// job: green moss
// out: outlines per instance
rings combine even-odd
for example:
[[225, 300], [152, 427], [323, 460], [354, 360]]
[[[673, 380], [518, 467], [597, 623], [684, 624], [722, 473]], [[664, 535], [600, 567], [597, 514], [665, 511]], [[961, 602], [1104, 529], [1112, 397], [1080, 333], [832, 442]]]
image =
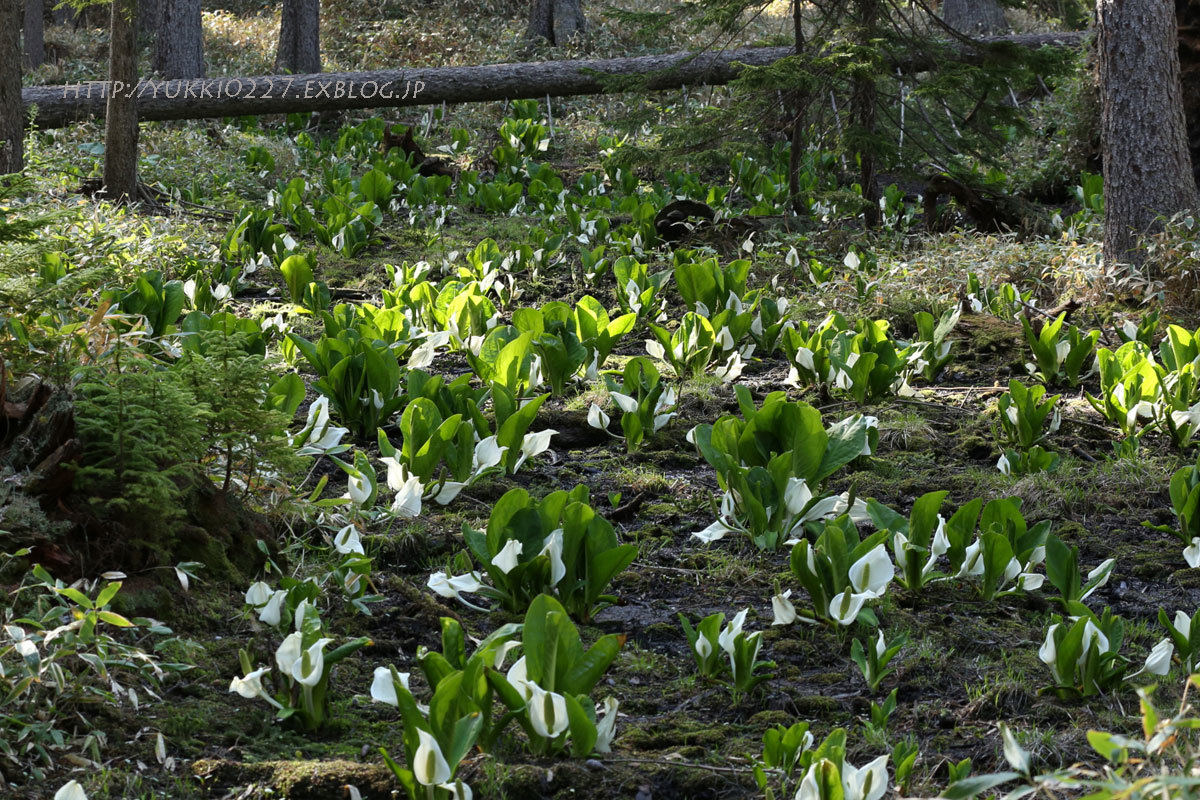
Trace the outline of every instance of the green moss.
[[729, 734], [728, 728], [720, 725], [708, 725], [679, 714], [673, 714], [663, 719], [645, 724], [628, 726], [621, 735], [622, 744], [640, 750], [660, 750], [688, 745], [695, 745], [715, 748], [724, 743]]

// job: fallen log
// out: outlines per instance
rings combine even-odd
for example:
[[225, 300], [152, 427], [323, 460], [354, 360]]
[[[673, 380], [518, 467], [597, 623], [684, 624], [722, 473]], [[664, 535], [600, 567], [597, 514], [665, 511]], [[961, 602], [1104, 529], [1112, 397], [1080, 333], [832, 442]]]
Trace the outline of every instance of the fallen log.
[[[22, 98], [27, 113], [36, 105], [35, 125], [42, 129], [62, 127], [87, 118], [103, 117], [109, 91], [136, 96], [140, 121], [204, 118], [472, 102], [613, 93], [627, 89], [666, 90], [691, 85], [723, 85], [734, 78], [742, 65], [763, 66], [794, 53], [791, 47], [759, 47], [716, 52], [683, 53], [608, 59], [594, 59], [301, 75], [280, 75], [161, 81], [145, 80], [132, 87], [102, 81], [23, 89]], [[1083, 33], [1014, 35], [980, 40], [981, 47], [957, 43], [950, 46], [956, 61], [983, 61], [991, 50], [985, 45], [1003, 43], [1027, 48], [1079, 46]], [[926, 56], [912, 56], [892, 66], [903, 71], [924, 70], [936, 65]]]

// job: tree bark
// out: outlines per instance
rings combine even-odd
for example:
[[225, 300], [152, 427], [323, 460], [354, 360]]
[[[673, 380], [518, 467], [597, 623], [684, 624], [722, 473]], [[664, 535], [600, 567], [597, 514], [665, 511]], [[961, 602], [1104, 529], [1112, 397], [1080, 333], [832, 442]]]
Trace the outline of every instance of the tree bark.
[[[864, 220], [867, 226], [872, 227], [878, 225], [880, 213], [879, 205], [880, 193], [875, 171], [873, 139], [876, 131], [877, 93], [874, 74], [854, 77], [851, 100], [851, 108], [858, 142], [854, 143], [860, 168], [860, 183], [864, 206]], [[874, 40], [879, 11], [879, 0], [856, 0], [857, 34], [860, 44], [867, 46]]]
[[162, 27], [163, 19], [161, 12], [162, 6], [161, 0], [139, 0], [137, 31], [137, 36], [139, 43], [150, 43], [154, 41], [158, 31]]
[[1196, 183], [1200, 187], [1200, 0], [1176, 0], [1175, 4], [1178, 33], [1180, 69], [1184, 109], [1193, 173]]
[[994, 35], [1006, 31], [1009, 27], [1003, 10], [995, 0], [943, 0], [941, 11], [942, 20], [953, 29], [969, 36]]
[[1160, 0], [1099, 0], [1097, 7], [1105, 203], [1104, 261], [1141, 264], [1143, 257], [1137, 247], [1139, 235], [1155, 228], [1157, 219], [1195, 207], [1197, 198], [1196, 186], [1192, 176], [1183, 109], [1175, 14], [1170, 5]]
[[23, 27], [23, 43], [25, 64], [27, 68], [35, 69], [43, 64], [45, 57], [44, 18], [44, 5], [43, 0], [25, 0], [25, 7]]
[[111, 16], [109, 78], [111, 89], [108, 93], [106, 115], [104, 174], [105, 195], [115, 202], [129, 202], [137, 197], [137, 145], [138, 137], [136, 39], [137, 0], [113, 0]]
[[[139, 119], [147, 121], [409, 106], [616, 93], [626, 90], [611, 83], [613, 77], [646, 76], [645, 90], [664, 90], [700, 84], [717, 85], [728, 83], [739, 71], [736, 63], [762, 67], [796, 52], [789, 46], [607, 59], [589, 59], [366, 72], [233, 77], [203, 80], [142, 82], [137, 90]], [[24, 107], [37, 106], [36, 124], [43, 129], [67, 126], [77, 120], [104, 116], [107, 88], [100, 83], [25, 88], [23, 92]], [[1078, 48], [1084, 40], [1082, 33], [1009, 36], [991, 42], [1035, 48], [1044, 46]], [[934, 66], [922, 54], [906, 54], [903, 60], [886, 62], [888, 72], [926, 71]], [[964, 45], [956, 51], [955, 61], [980, 64], [989, 51]]]
[[0, 2], [0, 53], [13, 54], [8, 57], [0, 57], [0, 174], [20, 172], [23, 168], [23, 145], [25, 109], [22, 99], [22, 79], [21, 60], [14, 55], [19, 53], [23, 11], [22, 6], [14, 1]]
[[574, 38], [586, 35], [586, 20], [582, 7], [582, 0], [531, 0], [530, 7], [529, 22], [526, 33], [526, 40], [544, 39], [556, 46], [564, 45]]
[[161, 76], [168, 79], [204, 77], [206, 73], [203, 52], [203, 31], [200, 0], [159, 0], [158, 23], [154, 49], [153, 68]]
[[281, 24], [275, 66], [276, 73], [313, 74], [321, 72], [320, 41], [319, 27], [320, 17], [320, 0], [284, 0], [281, 15]]
[[[789, 168], [789, 193], [790, 203], [794, 213], [798, 215], [804, 215], [808, 213], [809, 198], [801, 192], [799, 182], [803, 161], [804, 135], [807, 113], [811, 97], [807, 87], [801, 87], [792, 93], [791, 107], [793, 116], [790, 131]], [[806, 39], [803, 28], [803, 4], [798, 0], [793, 1], [794, 54], [798, 57], [804, 57], [806, 50]]]

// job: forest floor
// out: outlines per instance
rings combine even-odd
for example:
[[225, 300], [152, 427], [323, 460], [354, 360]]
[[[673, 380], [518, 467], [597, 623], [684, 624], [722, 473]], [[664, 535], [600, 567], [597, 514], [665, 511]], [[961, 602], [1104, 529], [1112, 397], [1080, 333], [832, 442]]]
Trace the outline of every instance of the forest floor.
[[[997, 721], [1006, 721], [1044, 769], [1096, 760], [1085, 738], [1089, 729], [1136, 732], [1132, 689], [1070, 703], [1039, 691], [1050, 679], [1037, 654], [1054, 606], [1038, 591], [982, 603], [962, 581], [939, 582], [917, 595], [895, 587], [873, 607], [885, 631], [909, 636], [892, 675], [873, 693], [849, 658], [856, 629], [772, 625], [771, 596], [795, 585], [786, 550], [764, 553], [737, 536], [705, 545], [690, 535], [712, 523], [720, 494], [714, 472], [683, 435], [694, 426], [738, 410], [732, 388], [711, 377], [681, 382], [678, 418], [635, 453], [586, 424], [587, 405], [604, 397], [597, 385], [545, 403], [534, 426], [557, 430], [549, 452], [521, 472], [470, 487], [449, 508], [428, 504], [420, 519], [383, 524], [363, 537], [377, 567], [371, 582], [383, 599], [366, 614], [332, 609], [326, 623], [340, 635], [369, 637], [373, 644], [337, 667], [333, 724], [322, 735], [302, 735], [274, 723], [265, 705], [228, 692], [243, 648], [268, 661], [276, 634], [241, 613], [244, 586], [200, 582], [187, 592], [149, 580], [128, 582], [120, 611], [158, 616], [201, 647], [177, 655], [196, 664], [138, 710], [102, 706], [90, 720], [108, 735], [101, 769], [88, 776], [89, 798], [341, 798], [352, 784], [367, 798], [388, 797], [395, 786], [378, 750], [403, 751], [398, 713], [368, 698], [373, 669], [390, 663], [413, 674], [414, 694], [428, 696], [413, 661], [419, 647], [439, 648], [439, 617], [455, 617], [477, 638], [518, 617], [453, 605], [424, 588], [430, 572], [448, 567], [464, 546], [461, 528], [483, 528], [494, 502], [516, 485], [537, 496], [585, 483], [598, 510], [639, 553], [611, 589], [621, 600], [581, 630], [586, 641], [605, 633], [625, 634], [624, 648], [593, 696], [617, 695], [621, 706], [612, 755], [587, 760], [543, 759], [526, 754], [516, 727], [494, 754], [470, 756], [459, 773], [479, 798], [759, 798], [751, 771], [766, 727], [808, 720], [819, 738], [838, 726], [851, 730], [847, 758], [859, 764], [910, 740], [920, 749], [908, 795], [933, 796], [946, 785], [949, 765], [970, 757], [976, 774], [1003, 768]], [[864, 406], [784, 385], [789, 366], [781, 353], [750, 363], [740, 382], [758, 398], [778, 389], [820, 408], [827, 422], [860, 412], [879, 419], [880, 445], [836, 476], [830, 485], [905, 513], [924, 492], [949, 490], [951, 508], [973, 498], [1020, 497], [1027, 521], [1053, 520], [1053, 532], [1079, 548], [1083, 571], [1115, 557], [1112, 579], [1088, 601], [1126, 617], [1127, 652], [1136, 665], [1162, 635], [1156, 613], [1200, 608], [1200, 570], [1185, 569], [1176, 540], [1141, 525], [1171, 523], [1166, 481], [1185, 460], [1151, 435], [1135, 455], [1113, 455], [1117, 433], [1087, 406], [1083, 391], [1098, 392], [1096, 377], [1062, 393], [1063, 426], [1049, 443], [1063, 458], [1057, 472], [1016, 478], [998, 472], [995, 398], [1031, 359], [1018, 321], [966, 312], [951, 337], [954, 360], [935, 385], [916, 384], [914, 394]], [[960, 301], [968, 272], [1033, 288], [1042, 308], [1072, 297], [1085, 302], [1073, 321], [1105, 331], [1103, 345], [1116, 346], [1111, 315], [1131, 308], [1094, 290], [1097, 243], [1084, 229], [1060, 237], [1024, 240], [1016, 234], [872, 232], [837, 223], [794, 232], [768, 227], [754, 243], [754, 286], [771, 285], [793, 302], [792, 318], [817, 322], [830, 311], [888, 321], [899, 339], [913, 334], [912, 313]], [[350, 69], [401, 56], [411, 65], [514, 60], [524, 4], [413, 4], [398, 4], [393, 25], [349, 24], [368, 4], [328, 3], [327, 69]], [[141, 173], [147, 183], [186, 190], [199, 204], [219, 210], [259, 202], [298, 165], [291, 141], [276, 131], [237, 125], [144, 125]], [[382, 241], [352, 259], [319, 249], [318, 277], [336, 289], [359, 289], [375, 303], [387, 279], [381, 264], [439, 258], [492, 237], [503, 252], [530, 242], [537, 218], [484, 215], [454, 207], [439, 230], [390, 216], [380, 229]], [[773, 678], [735, 704], [725, 687], [698, 677], [678, 616], [733, 615], [748, 607], [750, 627], [765, 631], [762, 658], [775, 662]], [[91, 224], [128, 250], [130, 271], [210, 251], [229, 225], [220, 214], [151, 215], [94, 210], [90, 222], [60, 232], [72, 237]], [[598, 166], [597, 135], [610, 128], [610, 116], [655, 103], [623, 97], [554, 102], [554, 143], [545, 157], [566, 179]], [[35, 178], [64, 207], [92, 209], [72, 191], [97, 171], [99, 128], [91, 124], [36, 134], [30, 154]], [[206, 15], [213, 75], [269, 71], [269, 14], [238, 8]], [[782, 263], [789, 246], [838, 265], [851, 244], [875, 253], [877, 284], [868, 293], [841, 279], [817, 288]], [[525, 286], [519, 306], [613, 294], [612, 277], [581, 287], [577, 263], [564, 262]], [[486, 103], [418, 121], [426, 143], [445, 144], [453, 127], [469, 128], [486, 153], [506, 107]], [[34, 76], [40, 82], [86, 79], [104, 45], [95, 32], [62, 32], [77, 58]], [[299, 572], [312, 568], [304, 531], [272, 519], [281, 554]], [[599, 15], [594, 52], [630, 52], [620, 24]], [[883, 731], [869, 729], [870, 708], [896, 689], [898, 708]], [[752, 38], [787, 34], [786, 4], [775, 3]], [[177, 767], [168, 773], [154, 763], [150, 731], [161, 732]], [[246, 166], [242, 156], [251, 145], [267, 148], [277, 162], [270, 172]], [[641, 329], [618, 345], [611, 368], [644, 351]], [[1160, 681], [1162, 706], [1178, 702], [1183, 678], [1178, 668]], [[259, 299], [234, 305], [242, 316], [270, 316], [285, 305]], [[469, 372], [465, 361], [451, 355], [430, 369], [449, 376]], [[1194, 329], [1200, 321], [1194, 312], [1166, 308], [1165, 319]], [[706, 242], [724, 261], [736, 257], [741, 242]], [[345, 477], [330, 469], [329, 496], [342, 492]], [[59, 781], [16, 795], [49, 798]], [[729, 180], [704, 164], [695, 167], [713, 183]], [[653, 254], [656, 269], [670, 267], [670, 250]], [[686, 116], [687, 98], [666, 119]]]

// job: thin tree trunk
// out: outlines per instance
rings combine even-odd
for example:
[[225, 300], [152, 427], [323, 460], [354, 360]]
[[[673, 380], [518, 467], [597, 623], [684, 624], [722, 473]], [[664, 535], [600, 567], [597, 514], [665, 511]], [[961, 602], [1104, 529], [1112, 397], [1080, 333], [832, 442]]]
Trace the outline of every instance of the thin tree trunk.
[[22, 80], [21, 59], [14, 56], [20, 52], [20, 41], [23, 11], [22, 6], [15, 0], [5, 0], [0, 3], [0, 53], [15, 54], [9, 57], [0, 57], [0, 174], [20, 172], [23, 168], [23, 142], [25, 111], [22, 99]]
[[320, 41], [320, 0], [284, 0], [281, 15], [281, 24], [275, 66], [276, 73], [312, 74], [321, 72]]
[[1106, 262], [1142, 263], [1143, 255], [1137, 248], [1138, 236], [1154, 228], [1159, 218], [1195, 207], [1197, 199], [1186, 135], [1174, 8], [1161, 0], [1098, 0], [1098, 44], [1102, 106], [1102, 141], [1104, 161], [1105, 222], [1104, 255]]
[[35, 69], [43, 64], [45, 57], [44, 18], [44, 5], [43, 0], [25, 0], [25, 9], [23, 27], [23, 41], [25, 65], [31, 69]]
[[1196, 183], [1200, 187], [1200, 51], [1192, 44], [1200, 40], [1200, 2], [1196, 0], [1175, 0], [1176, 18], [1178, 31], [1180, 68], [1183, 104], [1193, 172]]
[[203, 31], [200, 0], [159, 0], [159, 22], [154, 48], [153, 69], [166, 79], [204, 77], [206, 73], [203, 54]]
[[128, 202], [136, 199], [138, 122], [136, 93], [137, 79], [136, 50], [136, 24], [137, 0], [114, 0], [112, 5], [110, 46], [109, 85], [106, 117], [104, 179], [106, 197], [117, 202]]
[[563, 45], [575, 38], [586, 35], [586, 20], [582, 7], [582, 0], [531, 0], [528, 26], [525, 39], [529, 40], [544, 39], [556, 46]]
[[[860, 183], [864, 206], [864, 218], [867, 226], [874, 227], [879, 223], [879, 189], [876, 177], [873, 139], [876, 130], [877, 92], [874, 75], [862, 75], [854, 78], [851, 99], [851, 108], [854, 120], [856, 142], [855, 146], [860, 168]], [[879, 10], [879, 0], [856, 0], [857, 21], [857, 36], [861, 44], [867, 47], [873, 38]]]
[[941, 14], [943, 21], [952, 28], [964, 34], [975, 36], [999, 34], [1009, 29], [1003, 10], [995, 0], [943, 0]]
[[[801, 87], [793, 93], [792, 111], [793, 115], [790, 134], [789, 171], [789, 198], [794, 213], [798, 215], [807, 215], [809, 198], [801, 194], [799, 183], [804, 145], [803, 139], [808, 107], [811, 99], [808, 87]], [[803, 29], [803, 5], [800, 0], [793, 0], [793, 16], [795, 55], [801, 58], [805, 55], [806, 41]]]

